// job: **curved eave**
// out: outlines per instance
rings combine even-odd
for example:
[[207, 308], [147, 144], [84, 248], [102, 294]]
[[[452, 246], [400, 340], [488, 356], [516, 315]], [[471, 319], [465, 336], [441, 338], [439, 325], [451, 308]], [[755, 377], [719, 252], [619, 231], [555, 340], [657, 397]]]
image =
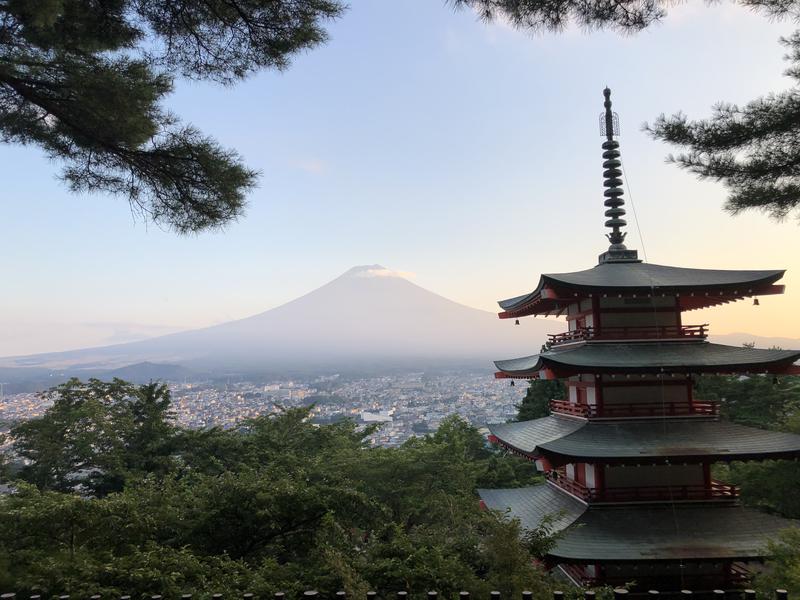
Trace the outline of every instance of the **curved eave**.
[[791, 458], [800, 458], [800, 436], [788, 433], [763, 430], [722, 421], [689, 419], [664, 421], [659, 419], [644, 421], [591, 422], [564, 417], [550, 416], [530, 421], [493, 425], [489, 429], [500, 445], [527, 458], [545, 457], [554, 465], [578, 462], [601, 462], [609, 464], [659, 464], [668, 461], [672, 463]]
[[570, 525], [586, 511], [586, 504], [566, 494], [547, 483], [520, 488], [502, 489], [477, 489], [478, 494], [484, 506], [489, 509], [507, 513], [513, 518], [519, 518], [522, 528], [526, 530], [534, 530], [539, 527], [543, 519], [550, 516], [554, 520], [549, 524], [553, 533], [563, 530]]
[[740, 373], [766, 373], [778, 375], [800, 375], [800, 369], [792, 363], [800, 359], [800, 350], [773, 350], [735, 347], [701, 341], [688, 342], [581, 343], [566, 349], [556, 350], [520, 358], [496, 361], [496, 378], [534, 379], [539, 378], [562, 378], [581, 373], [604, 374], [647, 374], [700, 373], [729, 374]]
[[537, 379], [540, 378], [540, 372], [544, 367], [539, 355], [533, 355], [526, 357], [522, 357], [515, 359], [502, 360], [494, 361], [495, 366], [498, 370], [495, 374], [495, 378]]
[[671, 453], [667, 455], [659, 454], [640, 454], [612, 457], [605, 456], [599, 457], [592, 453], [566, 453], [554, 451], [545, 445], [538, 447], [531, 451], [519, 448], [496, 436], [496, 442], [510, 453], [532, 461], [544, 458], [553, 466], [562, 466], [576, 462], [594, 462], [602, 460], [604, 464], [659, 464], [667, 462], [676, 463], [725, 462], [733, 461], [772, 460], [791, 460], [800, 458], [800, 449], [796, 450], [741, 453], [736, 454], [707, 452], [703, 453]]
[[553, 558], [567, 562], [601, 562], [610, 563], [652, 561], [682, 561], [759, 560], [765, 558], [767, 543], [785, 529], [798, 523], [793, 521], [738, 506], [681, 506], [645, 507], [640, 506], [614, 509], [589, 509], [565, 531], [549, 554]]
[[537, 449], [535, 454], [520, 452], [521, 456], [534, 460], [539, 457], [546, 457], [553, 466], [562, 466], [576, 462], [590, 462], [602, 460], [606, 464], [624, 465], [635, 464], [655, 464], [670, 463], [677, 464], [686, 463], [748, 461], [771, 460], [790, 460], [800, 458], [800, 448], [792, 450], [780, 451], [746, 452], [738, 452], [734, 453], [709, 451], [705, 452], [672, 452], [664, 454], [625, 454], [618, 456], [607, 456], [599, 457], [591, 452], [559, 452], [551, 450], [546, 445]]
[[549, 442], [563, 438], [577, 431], [586, 425], [586, 421], [558, 416], [549, 416], [529, 421], [497, 424], [490, 424], [488, 427], [492, 435], [505, 447], [515, 453], [531, 458], [536, 456], [540, 446]]
[[677, 295], [680, 299], [680, 308], [685, 311], [714, 306], [754, 296], [784, 293], [784, 286], [774, 284], [784, 276], [785, 270], [751, 271], [733, 271], [690, 269], [640, 263], [624, 263], [613, 265], [603, 265], [580, 272], [542, 275], [536, 288], [530, 293], [500, 301], [500, 318], [515, 318], [532, 315], [559, 315], [577, 298], [607, 295], [646, 297], [650, 295]]
[[536, 288], [530, 293], [497, 302], [501, 309], [506, 310], [515, 310], [535, 300], [537, 296], [539, 296], [544, 283], [544, 276], [541, 276]]
[[550, 525], [554, 532], [562, 532], [547, 556], [560, 562], [581, 563], [605, 563], [667, 561], [757, 560], [765, 557], [765, 547], [780, 531], [797, 523], [793, 521], [738, 506], [680, 505], [605, 507], [589, 507], [548, 483], [524, 488], [487, 490], [477, 490], [484, 505], [518, 519], [523, 529], [530, 531], [537, 529], [546, 517], [556, 517]]

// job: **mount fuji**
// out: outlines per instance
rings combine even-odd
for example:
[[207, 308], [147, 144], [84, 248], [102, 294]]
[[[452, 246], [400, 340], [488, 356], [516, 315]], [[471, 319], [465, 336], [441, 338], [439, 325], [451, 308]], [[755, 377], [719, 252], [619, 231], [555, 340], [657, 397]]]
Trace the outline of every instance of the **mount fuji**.
[[524, 319], [519, 327], [508, 321], [500, 321], [494, 313], [465, 306], [438, 295], [379, 265], [357, 266], [314, 291], [285, 304], [250, 317], [214, 326], [128, 343], [70, 351], [0, 359], [1, 371], [50, 369], [79, 375], [83, 371], [119, 369], [140, 363], [161, 363], [210, 372], [307, 372], [324, 369], [373, 370], [389, 367], [420, 368], [444, 365], [492, 368], [491, 360], [536, 353], [548, 334], [563, 330], [564, 324], [554, 320]]

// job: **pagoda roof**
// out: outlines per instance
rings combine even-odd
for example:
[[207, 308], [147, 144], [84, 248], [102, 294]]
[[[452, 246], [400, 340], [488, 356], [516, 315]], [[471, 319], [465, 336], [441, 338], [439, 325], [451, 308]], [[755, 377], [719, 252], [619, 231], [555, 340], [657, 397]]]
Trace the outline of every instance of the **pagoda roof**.
[[710, 297], [681, 299], [681, 308], [687, 310], [721, 303], [750, 296], [771, 293], [781, 293], [782, 289], [770, 289], [771, 285], [783, 277], [785, 270], [725, 270], [684, 268], [637, 262], [606, 262], [582, 271], [542, 275], [536, 288], [530, 293], [500, 301], [504, 317], [522, 316], [530, 314], [546, 314], [563, 306], [563, 301], [577, 294], [582, 295], [603, 293], [614, 294], [665, 295], [709, 292]]
[[587, 508], [586, 504], [559, 490], [554, 486], [546, 483], [527, 487], [507, 489], [481, 489], [477, 490], [480, 497], [489, 509], [504, 511], [510, 510], [511, 516], [519, 518], [524, 529], [532, 530], [538, 527], [545, 516], [551, 516], [553, 521], [549, 524], [554, 533], [563, 530], [579, 518]]
[[543, 353], [515, 359], [495, 361], [499, 377], [536, 378], [543, 369], [551, 369], [558, 377], [580, 372], [603, 373], [742, 372], [782, 372], [788, 369], [794, 361], [800, 359], [800, 351], [749, 348], [716, 344], [696, 340], [692, 341], [646, 342], [590, 342], [554, 348]]
[[525, 421], [488, 425], [489, 431], [503, 443], [520, 452], [531, 455], [538, 454], [539, 449], [551, 442], [565, 438], [586, 426], [587, 421], [573, 418], [550, 415], [546, 417]]
[[[536, 529], [544, 517], [563, 510], [570, 515], [567, 519], [556, 522], [554, 529], [562, 532], [550, 553], [551, 557], [571, 562], [599, 562], [705, 560], [735, 560], [759, 558], [766, 556], [766, 543], [784, 529], [793, 526], [797, 522], [735, 505], [672, 505], [608, 507], [588, 507], [582, 504], [583, 512], [577, 518], [569, 496], [558, 491], [551, 485], [545, 484], [528, 488], [478, 491], [488, 508], [509, 512], [510, 516], [519, 518], [524, 529]], [[530, 498], [547, 497], [553, 494], [563, 495], [565, 499], [541, 502]], [[536, 488], [551, 488], [548, 493]]]
[[666, 460], [677, 462], [710, 460], [743, 460], [753, 458], [790, 458], [800, 456], [800, 435], [759, 429], [716, 420], [694, 419], [662, 419], [627, 421], [588, 421], [552, 415], [544, 418], [521, 422], [490, 425], [489, 429], [501, 444], [528, 456], [545, 455], [554, 465], [584, 460], [622, 463], [659, 462]]

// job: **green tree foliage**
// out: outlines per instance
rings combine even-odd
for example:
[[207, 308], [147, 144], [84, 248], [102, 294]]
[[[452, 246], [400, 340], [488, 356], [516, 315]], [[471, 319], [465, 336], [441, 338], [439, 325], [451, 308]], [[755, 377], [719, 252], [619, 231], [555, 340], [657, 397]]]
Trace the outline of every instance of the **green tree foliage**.
[[694, 395], [697, 399], [718, 401], [720, 408], [720, 412], [723, 417], [737, 423], [762, 428], [784, 428], [789, 418], [800, 405], [800, 380], [795, 377], [756, 376], [748, 377], [706, 376], [698, 378], [695, 386]]
[[169, 391], [165, 385], [151, 384], [138, 387], [115, 378], [111, 383], [93, 379], [86, 383], [73, 379], [48, 391], [46, 395], [53, 401], [53, 405], [42, 418], [30, 420], [12, 428], [10, 435], [14, 440], [13, 451], [27, 463], [20, 472], [20, 477], [46, 490], [73, 491], [84, 489], [98, 495], [122, 489], [126, 478], [165, 472], [170, 468], [174, 427], [171, 420]]
[[162, 100], [171, 92], [175, 76], [232, 83], [262, 68], [285, 68], [293, 54], [320, 44], [326, 37], [322, 23], [341, 14], [344, 5], [335, 0], [150, 0], [0, 0], [0, 139], [6, 142], [38, 145], [63, 166], [62, 176], [72, 190], [108, 192], [126, 197], [136, 213], [184, 233], [222, 226], [243, 212], [245, 193], [254, 185], [256, 174], [245, 167], [236, 153], [222, 148], [218, 143], [163, 109]]
[[[615, 1], [605, 0], [589, 3], [578, 0], [449, 0], [457, 8], [470, 8], [486, 20], [502, 19], [516, 27], [536, 31], [560, 31], [570, 25], [576, 25], [585, 29], [610, 29], [625, 33], [636, 32], [662, 20], [674, 4], [668, 0], [629, 0]], [[782, 0], [737, 0], [737, 3], [772, 18], [797, 17], [800, 13], [800, 9], [795, 3]]]
[[795, 527], [784, 531], [779, 539], [769, 544], [769, 553], [771, 557], [767, 564], [767, 569], [755, 578], [754, 587], [766, 598], [774, 596], [774, 589], [786, 589], [791, 597], [796, 597], [800, 592], [800, 529]]
[[[491, 481], [510, 486], [528, 484], [534, 475], [530, 463], [503, 457], [488, 446], [476, 429], [457, 417], [445, 419], [437, 432], [395, 448], [372, 447], [368, 439], [371, 429], [359, 430], [350, 420], [317, 427], [308, 420], [308, 409], [291, 409], [273, 417], [255, 418], [232, 430], [183, 431], [171, 423], [168, 394], [162, 387], [74, 380], [51, 391], [55, 405], [41, 418], [16, 428], [17, 448], [30, 461], [14, 494], [0, 497], [0, 588], [26, 592], [118, 595], [122, 593], [176, 595], [213, 589], [228, 595], [251, 591], [263, 597], [279, 590], [295, 593], [309, 587], [363, 594], [369, 589], [421, 591], [433, 588], [449, 595], [464, 588], [485, 597], [490, 589], [517, 594], [524, 588], [546, 594], [549, 582], [533, 561], [552, 543], [547, 529], [523, 536], [518, 522], [479, 508], [475, 489]], [[76, 480], [75, 471], [92, 472]], [[121, 485], [111, 490], [108, 480]]]
[[795, 461], [777, 461], [749, 462], [736, 462], [715, 469], [715, 475], [740, 487], [742, 501], [748, 505], [789, 518], [800, 519], [800, 499], [797, 494], [800, 484], [800, 465]]
[[[719, 401], [722, 417], [744, 425], [800, 433], [800, 378], [763, 376], [741, 377], [699, 377], [694, 394], [696, 398]], [[718, 465], [715, 469], [715, 476], [740, 486], [742, 502], [790, 518], [800, 518], [800, 499], [796, 492], [800, 483], [800, 464], [795, 461], [734, 462], [729, 465]]]
[[734, 215], [749, 209], [762, 210], [778, 221], [800, 207], [800, 74], [800, 31], [781, 41], [788, 51], [787, 59], [792, 63], [785, 73], [794, 80], [794, 87], [782, 92], [759, 98], [742, 106], [726, 103], [716, 105], [710, 118], [691, 122], [686, 115], [680, 113], [668, 118], [662, 114], [649, 129], [653, 137], [681, 147], [687, 151], [676, 156], [670, 155], [669, 160], [703, 178], [723, 182], [729, 191], [726, 209]]
[[566, 388], [561, 380], [531, 380], [526, 394], [521, 403], [517, 405], [518, 413], [515, 421], [524, 421], [543, 417], [550, 414], [549, 404], [550, 400], [564, 399], [566, 396]]
[[585, 29], [607, 28], [623, 32], [638, 31], [660, 20], [665, 16], [670, 3], [662, 0], [627, 0], [620, 2], [609, 1], [588, 3], [577, 0], [450, 0], [457, 9], [465, 7], [476, 11], [485, 21], [502, 20], [518, 28], [536, 32], [547, 31], [561, 31], [573, 23]]
[[[787, 91], [762, 97], [742, 106], [723, 102], [714, 107], [712, 117], [691, 122], [682, 112], [670, 117], [661, 115], [648, 129], [654, 138], [680, 147], [686, 151], [668, 159], [702, 178], [723, 182], [729, 191], [725, 209], [734, 214], [750, 209], [762, 210], [778, 220], [800, 207], [800, 88], [797, 84], [800, 77], [800, 31], [780, 41], [787, 47], [790, 66], [786, 74], [794, 80], [794, 86]], [[638, 32], [663, 19], [673, 4], [666, 0], [601, 0], [594, 2], [574, 0], [452, 0], [452, 5], [474, 9], [486, 20], [502, 19], [521, 29], [536, 31], [560, 31], [572, 24], [588, 29], [610, 29], [625, 33]], [[738, 0], [737, 3], [771, 19], [797, 19], [800, 15], [800, 3], [781, 0]]]

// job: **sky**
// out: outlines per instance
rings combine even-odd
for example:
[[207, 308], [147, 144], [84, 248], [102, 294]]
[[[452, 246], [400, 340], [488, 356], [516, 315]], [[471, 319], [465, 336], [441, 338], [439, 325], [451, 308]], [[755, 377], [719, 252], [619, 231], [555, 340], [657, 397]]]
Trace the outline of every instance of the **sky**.
[[58, 168], [36, 147], [0, 146], [2, 229], [0, 233], [0, 357], [113, 343], [224, 322], [276, 307], [329, 281], [355, 265], [378, 264], [402, 272], [419, 285], [465, 305], [495, 311], [497, 301], [535, 288], [540, 273], [581, 270], [593, 266], [605, 247], [599, 117], [607, 84], [621, 122], [621, 148], [627, 182], [628, 244], [652, 263], [709, 268], [786, 268], [786, 294], [687, 315], [685, 323], [711, 322], [713, 332], [800, 338], [800, 224], [793, 218], [779, 224], [756, 212], [732, 217], [722, 210], [726, 190], [716, 182], [702, 182], [664, 161], [671, 148], [648, 137], [640, 127], [662, 113], [704, 118], [717, 101], [744, 102], [789, 86], [778, 38], [793, 31], [791, 23], [773, 22], [729, 3], [678, 5], [665, 21], [638, 35], [578, 31], [532, 36], [501, 23], [485, 24], [469, 11], [455, 11], [446, 2], [352, 0], [349, 12], [329, 27], [330, 42], [296, 58], [287, 72], [264, 72], [232, 88], [180, 80], [166, 107], [241, 154], [263, 176], [250, 198], [246, 216], [219, 232], [183, 237], [133, 218], [125, 199], [102, 195], [71, 195], [57, 179]]

